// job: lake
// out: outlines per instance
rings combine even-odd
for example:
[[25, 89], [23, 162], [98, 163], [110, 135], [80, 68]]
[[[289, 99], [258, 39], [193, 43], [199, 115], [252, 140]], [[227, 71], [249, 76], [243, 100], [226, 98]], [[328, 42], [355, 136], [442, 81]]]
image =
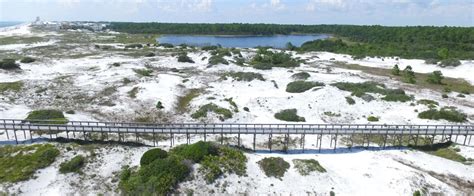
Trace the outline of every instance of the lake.
[[330, 37], [329, 35], [321, 34], [316, 34], [312, 35], [283, 35], [261, 36], [246, 36], [230, 35], [226, 36], [202, 35], [163, 35], [156, 40], [160, 43], [167, 43], [175, 45], [185, 44], [193, 46], [201, 46], [216, 45], [220, 44], [221, 46], [226, 47], [251, 48], [259, 46], [267, 46], [275, 48], [285, 48], [287, 43], [290, 42], [294, 45], [299, 47], [304, 43], [308, 41], [316, 40], [321, 39], [325, 39]]

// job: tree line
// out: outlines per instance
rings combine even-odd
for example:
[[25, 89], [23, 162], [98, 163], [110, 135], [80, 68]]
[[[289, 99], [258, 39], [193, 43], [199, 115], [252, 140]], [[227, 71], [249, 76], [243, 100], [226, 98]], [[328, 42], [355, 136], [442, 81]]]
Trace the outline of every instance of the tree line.
[[[371, 56], [398, 56], [406, 58], [441, 59], [449, 58], [470, 59], [474, 59], [474, 27], [445, 27], [424, 26], [392, 27], [375, 25], [371, 26], [345, 25], [292, 25], [270, 24], [247, 24], [237, 23], [227, 24], [163, 23], [144, 23], [112, 22], [108, 28], [115, 31], [130, 33], [151, 34], [190, 34], [223, 35], [249, 35], [302, 34], [329, 34], [338, 39], [332, 39], [309, 42], [302, 46], [301, 50], [310, 51], [317, 51], [321, 50], [335, 52], [341, 52], [354, 55]], [[442, 50], [448, 50], [448, 57], [441, 57], [438, 53]]]

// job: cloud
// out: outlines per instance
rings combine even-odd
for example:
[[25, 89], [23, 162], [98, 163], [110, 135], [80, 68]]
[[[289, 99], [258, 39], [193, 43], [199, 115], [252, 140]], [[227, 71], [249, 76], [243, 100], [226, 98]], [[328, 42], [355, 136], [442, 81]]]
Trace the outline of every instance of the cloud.
[[171, 12], [182, 11], [190, 11], [207, 12], [212, 11], [213, 4], [213, 0], [157, 0], [157, 6], [160, 10], [165, 11]]
[[272, 9], [277, 10], [282, 10], [286, 8], [286, 5], [284, 4], [279, 0], [270, 0], [270, 5]]

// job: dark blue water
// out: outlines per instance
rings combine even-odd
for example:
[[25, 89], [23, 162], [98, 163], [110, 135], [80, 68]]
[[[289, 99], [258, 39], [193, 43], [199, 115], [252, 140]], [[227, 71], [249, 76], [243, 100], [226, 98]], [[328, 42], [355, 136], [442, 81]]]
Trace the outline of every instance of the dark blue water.
[[9, 22], [1, 21], [0, 22], [0, 28], [5, 27], [18, 25], [22, 23], [23, 22], [13, 22], [7, 21]]
[[224, 47], [252, 48], [259, 46], [267, 46], [275, 48], [285, 48], [287, 43], [290, 42], [294, 45], [300, 47], [304, 42], [321, 39], [325, 39], [329, 37], [329, 35], [319, 34], [314, 35], [284, 35], [262, 36], [223, 36], [181, 35], [163, 35], [156, 40], [160, 43], [167, 43], [175, 45], [185, 44], [195, 46], [200, 46], [217, 45], [219, 44]]

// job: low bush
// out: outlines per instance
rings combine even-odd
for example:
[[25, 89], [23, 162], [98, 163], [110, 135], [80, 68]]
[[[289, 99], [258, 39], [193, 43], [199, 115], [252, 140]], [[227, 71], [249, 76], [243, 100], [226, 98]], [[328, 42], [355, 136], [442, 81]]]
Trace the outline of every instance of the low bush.
[[398, 64], [396, 64], [392, 69], [391, 73], [393, 74], [391, 75], [400, 76], [400, 70]]
[[448, 98], [450, 97], [446, 94], [442, 94], [442, 98]]
[[413, 71], [411, 66], [409, 64], [403, 71], [403, 81], [407, 83], [414, 84], [416, 83], [416, 79], [415, 72]]
[[157, 45], [165, 48], [172, 48], [175, 46], [173, 44], [165, 43], [161, 43]]
[[218, 151], [218, 155], [214, 155], [206, 156], [201, 162], [201, 166], [199, 171], [204, 174], [204, 177], [208, 183], [212, 183], [223, 174], [226, 173], [232, 174], [232, 173], [236, 174], [240, 176], [246, 174], [246, 165], [247, 159], [243, 152], [239, 150], [228, 147], [220, 147]]
[[305, 122], [305, 118], [297, 115], [297, 109], [285, 109], [280, 111], [274, 115], [275, 118], [280, 120], [294, 122]]
[[249, 82], [255, 80], [255, 79], [263, 81], [265, 81], [265, 80], [261, 74], [252, 72], [227, 72], [222, 75], [222, 78], [225, 79], [228, 77], [231, 77], [238, 81], [245, 81]]
[[297, 170], [302, 176], [306, 176], [310, 174], [312, 172], [319, 172], [323, 173], [326, 172], [326, 169], [321, 166], [317, 160], [313, 159], [294, 159], [293, 162], [294, 166]]
[[374, 116], [370, 116], [366, 119], [371, 122], [375, 122], [379, 121], [379, 118]]
[[235, 113], [239, 112], [238, 106], [237, 106], [236, 102], [233, 101], [233, 98], [225, 98], [224, 101], [226, 101], [234, 108], [233, 111], [233, 112], [237, 112]]
[[167, 152], [159, 148], [155, 148], [147, 151], [143, 154], [140, 160], [140, 165], [142, 166], [147, 165], [154, 161], [155, 160], [159, 159], [163, 159], [167, 157], [168, 156]]
[[0, 61], [0, 69], [10, 70], [15, 69], [20, 69], [20, 65], [16, 63], [14, 59], [2, 59], [4, 60]]
[[439, 103], [433, 100], [423, 99], [419, 100], [416, 102], [419, 104], [427, 105], [427, 106], [431, 105], [435, 105], [438, 106], [439, 104]]
[[144, 69], [133, 69], [133, 71], [139, 75], [147, 77], [151, 76], [151, 75], [153, 71], [154, 70]]
[[441, 71], [435, 71], [433, 72], [428, 76], [426, 80], [428, 83], [435, 84], [442, 84], [442, 81], [444, 78]]
[[140, 87], [134, 87], [129, 91], [127, 92], [128, 96], [133, 99], [137, 97], [136, 96], [138, 93], [140, 89], [138, 88]]
[[199, 141], [199, 142], [192, 144], [188, 145], [186, 144], [178, 146], [174, 148], [170, 151], [170, 154], [176, 155], [184, 158], [185, 159], [191, 160], [197, 163], [201, 162], [201, 160], [203, 160], [205, 156], [212, 155], [218, 155], [218, 150], [217, 146], [212, 143], [208, 142]]
[[263, 170], [266, 176], [271, 177], [275, 177], [281, 179], [284, 175], [286, 171], [290, 168], [290, 164], [283, 159], [284, 158], [276, 157], [267, 157], [257, 162], [262, 170]]
[[285, 67], [283, 68], [298, 67], [300, 63], [296, 60], [292, 58], [291, 54], [288, 54], [284, 52], [281, 52], [275, 53], [266, 49], [267, 48], [260, 48], [257, 52], [257, 53], [252, 59], [250, 63], [254, 68], [259, 69], [270, 69], [273, 67]]
[[299, 81], [295, 81], [287, 84], [286, 91], [286, 92], [293, 93], [299, 93], [304, 92], [318, 86], [324, 86], [324, 83], [317, 82]]
[[81, 168], [85, 165], [85, 157], [84, 157], [81, 155], [77, 155], [70, 160], [62, 163], [60, 165], [59, 171], [62, 173], [73, 173], [71, 172], [79, 173]]
[[24, 84], [22, 81], [18, 81], [14, 82], [10, 82], [0, 83], [0, 93], [2, 93], [8, 91], [12, 91], [17, 92], [21, 90], [23, 88]]
[[458, 153], [456, 149], [454, 148], [453, 147], [453, 142], [449, 141], [448, 142], [425, 145], [421, 146], [411, 146], [412, 148], [423, 151], [429, 154], [430, 154], [444, 158], [455, 161], [463, 163], [467, 161], [467, 159]]
[[120, 67], [121, 64], [119, 62], [115, 62], [111, 65], [115, 67]]
[[208, 51], [212, 50], [216, 50], [220, 47], [218, 46], [211, 45], [209, 46], [204, 46], [200, 48], [203, 50]]
[[312, 76], [309, 73], [305, 72], [302, 72], [294, 74], [290, 77], [296, 80], [305, 80], [309, 78], [310, 77]]
[[355, 83], [343, 82], [338, 82], [331, 85], [336, 87], [341, 90], [352, 92], [352, 95], [359, 97], [363, 97], [367, 93], [375, 93], [385, 95], [382, 99], [386, 101], [397, 101], [404, 102], [414, 99], [410, 96], [406, 95], [404, 91], [401, 89], [389, 89], [385, 88], [385, 85], [374, 82]]
[[243, 110], [247, 112], [249, 112], [250, 111], [248, 107], [244, 107]]
[[154, 57], [155, 55], [156, 54], [152, 52], [148, 52], [150, 53], [145, 54], [145, 57]]
[[211, 56], [208, 60], [208, 62], [210, 65], [214, 65], [221, 64], [228, 65], [229, 63], [223, 56], [215, 55]]
[[164, 109], [164, 107], [161, 101], [158, 101], [155, 106], [155, 108], [159, 110]]
[[450, 66], [455, 67], [461, 65], [461, 62], [457, 59], [444, 59], [446, 60], [442, 60], [439, 64], [439, 66], [443, 67], [447, 67]]
[[434, 109], [430, 109], [426, 111], [420, 112], [418, 115], [419, 118], [424, 119], [438, 120], [442, 119], [453, 122], [465, 122], [466, 120], [467, 115], [451, 107], [444, 107], [439, 110]]
[[21, 59], [20, 62], [23, 63], [31, 63], [36, 61], [37, 60], [31, 57], [25, 57]]
[[356, 103], [354, 99], [351, 97], [347, 96], [346, 98], [345, 96], [346, 102], [350, 105], [354, 105]]
[[[37, 110], [30, 112], [25, 120], [26, 120], [32, 123], [51, 124], [66, 124], [68, 121], [65, 117], [62, 111], [50, 109], [47, 109], [43, 110]], [[48, 122], [43, 122], [43, 121], [47, 121]]]
[[436, 59], [426, 59], [425, 62], [425, 64], [428, 64], [437, 65], [439, 61]]
[[190, 63], [194, 63], [194, 62], [188, 55], [187, 57], [187, 53], [183, 52], [179, 54], [177, 58], [178, 63], [179, 62]]
[[50, 144], [33, 144], [35, 145], [21, 146], [6, 146], [0, 147], [0, 183], [7, 182], [16, 182], [26, 180], [33, 176], [35, 172], [39, 169], [44, 168], [52, 164], [60, 153], [60, 151]]
[[190, 171], [187, 165], [184, 164], [181, 158], [173, 156], [170, 156], [164, 159], [158, 159], [147, 165], [141, 167], [138, 171], [134, 172], [127, 168], [122, 171], [119, 186], [122, 191], [122, 194], [127, 195], [169, 195], [171, 192], [178, 183], [182, 181], [189, 175]]
[[136, 49], [143, 48], [143, 45], [141, 44], [129, 44], [125, 46], [126, 49], [133, 48], [138, 48]]
[[196, 112], [191, 115], [192, 118], [196, 119], [206, 117], [208, 112], [213, 112], [217, 114], [218, 114], [220, 119], [223, 120], [227, 119], [232, 118], [233, 115], [231, 111], [225, 108], [222, 108], [212, 103], [210, 103], [200, 107]]

